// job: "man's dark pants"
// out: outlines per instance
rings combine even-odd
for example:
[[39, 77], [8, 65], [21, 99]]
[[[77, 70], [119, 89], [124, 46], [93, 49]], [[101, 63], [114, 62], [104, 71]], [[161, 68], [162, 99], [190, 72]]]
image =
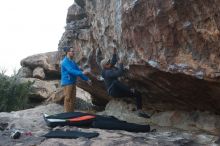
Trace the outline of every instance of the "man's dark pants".
[[141, 109], [142, 109], [142, 98], [141, 93], [135, 90], [135, 92], [132, 92], [130, 87], [129, 87], [118, 81], [114, 81], [116, 82], [113, 82], [113, 84], [109, 92], [110, 95], [117, 98], [124, 97], [135, 97], [136, 99], [136, 105], [138, 110]]

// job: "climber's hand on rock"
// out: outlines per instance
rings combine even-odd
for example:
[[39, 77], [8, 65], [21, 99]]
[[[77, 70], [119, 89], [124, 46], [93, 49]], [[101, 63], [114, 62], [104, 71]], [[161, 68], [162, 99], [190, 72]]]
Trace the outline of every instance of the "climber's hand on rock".
[[90, 74], [91, 70], [92, 69], [88, 68], [84, 70], [83, 69], [83, 74], [86, 75]]
[[116, 54], [116, 50], [117, 51], [115, 47], [113, 49], [113, 54]]

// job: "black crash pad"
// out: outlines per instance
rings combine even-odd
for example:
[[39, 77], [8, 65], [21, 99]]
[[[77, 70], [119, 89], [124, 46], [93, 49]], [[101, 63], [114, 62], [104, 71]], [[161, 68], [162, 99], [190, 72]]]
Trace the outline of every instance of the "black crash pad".
[[50, 138], [62, 138], [71, 139], [71, 138], [75, 139], [80, 137], [89, 138], [93, 138], [99, 136], [99, 133], [94, 132], [90, 132], [74, 131], [68, 131], [54, 130], [56, 131], [51, 131], [48, 133], [44, 135], [43, 136], [43, 137]]

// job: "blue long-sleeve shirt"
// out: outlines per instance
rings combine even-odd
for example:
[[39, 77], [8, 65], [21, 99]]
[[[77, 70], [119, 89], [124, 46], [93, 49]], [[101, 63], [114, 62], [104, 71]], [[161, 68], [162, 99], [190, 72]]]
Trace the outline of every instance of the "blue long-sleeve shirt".
[[83, 74], [81, 70], [80, 70], [78, 66], [75, 62], [75, 61], [72, 60], [67, 57], [66, 57], [62, 60], [61, 65], [61, 86], [64, 86], [74, 84], [76, 83], [77, 77], [79, 77], [84, 80], [86, 81], [90, 79], [89, 78]]
[[[112, 84], [116, 81], [118, 81], [118, 77], [122, 76], [124, 71], [123, 64], [120, 64], [119, 67], [120, 68], [112, 67], [109, 69], [103, 69], [102, 72], [102, 76], [104, 79], [105, 85], [108, 91], [108, 93], [109, 93], [114, 84]], [[111, 65], [114, 66], [117, 62], [117, 58], [116, 54], [113, 54], [113, 56], [111, 60]]]

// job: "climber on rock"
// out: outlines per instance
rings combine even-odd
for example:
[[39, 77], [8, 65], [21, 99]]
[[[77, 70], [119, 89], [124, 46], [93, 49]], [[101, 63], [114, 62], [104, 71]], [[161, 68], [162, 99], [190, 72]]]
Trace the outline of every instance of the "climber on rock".
[[119, 68], [115, 67], [115, 63], [116, 65], [118, 58], [117, 60], [116, 48], [113, 48], [113, 54], [112, 59], [106, 58], [102, 60], [100, 64], [102, 71], [102, 76], [104, 79], [105, 84], [108, 94], [113, 97], [135, 97], [136, 99], [136, 104], [137, 110], [136, 112], [138, 116], [146, 118], [150, 118], [150, 116], [142, 111], [142, 98], [141, 93], [134, 89], [127, 86], [118, 80], [118, 76], [119, 77], [123, 76], [124, 71], [123, 64], [123, 60], [119, 61]]

